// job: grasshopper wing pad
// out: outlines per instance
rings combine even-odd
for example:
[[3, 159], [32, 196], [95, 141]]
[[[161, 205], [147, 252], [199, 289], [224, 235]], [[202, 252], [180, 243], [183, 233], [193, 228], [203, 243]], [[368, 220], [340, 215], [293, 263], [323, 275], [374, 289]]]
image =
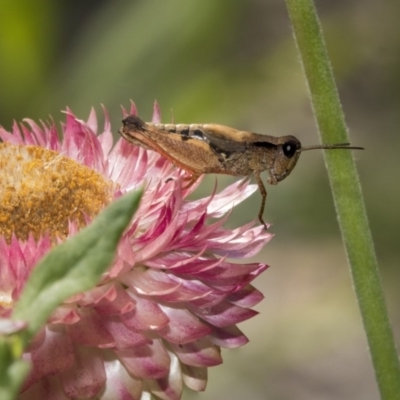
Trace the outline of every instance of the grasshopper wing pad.
[[149, 125], [144, 131], [130, 131], [129, 134], [132, 142], [138, 142], [142, 143], [143, 147], [149, 147], [161, 154], [175, 164], [188, 172], [197, 175], [205, 173], [217, 171], [221, 169], [217, 155], [212, 151], [209, 144], [205, 141], [189, 137], [184, 137], [178, 133], [167, 133]]

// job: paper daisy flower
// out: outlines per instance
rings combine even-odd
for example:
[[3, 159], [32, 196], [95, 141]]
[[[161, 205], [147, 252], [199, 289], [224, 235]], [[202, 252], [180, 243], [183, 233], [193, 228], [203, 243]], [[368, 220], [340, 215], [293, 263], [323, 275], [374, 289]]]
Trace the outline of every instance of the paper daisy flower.
[[[50, 249], [74, 234], [88, 223], [108, 204], [125, 193], [145, 185], [143, 198], [132, 222], [119, 243], [116, 259], [94, 289], [75, 296], [59, 306], [24, 354], [24, 358], [32, 363], [32, 370], [21, 390], [20, 399], [151, 399], [180, 399], [184, 385], [196, 391], [205, 390], [208, 368], [222, 363], [220, 348], [236, 348], [246, 343], [247, 339], [236, 325], [257, 313], [251, 308], [262, 299], [262, 294], [249, 283], [268, 267], [259, 263], [244, 263], [243, 260], [256, 254], [272, 236], [261, 227], [250, 223], [235, 229], [226, 229], [223, 225], [233, 207], [251, 195], [258, 187], [242, 180], [217, 193], [195, 201], [185, 199], [191, 190], [182, 190], [184, 173], [157, 153], [137, 147], [120, 138], [114, 143], [108, 116], [106, 112], [103, 131], [98, 135], [96, 117], [93, 110], [86, 122], [76, 118], [68, 109], [60, 140], [54, 123], [38, 125], [29, 119], [22, 126], [15, 123], [11, 133], [0, 127], [1, 186], [0, 195], [0, 319], [10, 317], [31, 270]], [[157, 107], [153, 119], [160, 118]], [[137, 114], [133, 105], [129, 113]]]

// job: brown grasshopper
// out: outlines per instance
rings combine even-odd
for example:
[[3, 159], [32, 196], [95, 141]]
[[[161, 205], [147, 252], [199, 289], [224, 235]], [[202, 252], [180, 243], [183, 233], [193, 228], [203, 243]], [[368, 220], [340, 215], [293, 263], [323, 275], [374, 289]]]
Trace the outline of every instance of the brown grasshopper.
[[262, 200], [258, 217], [260, 222], [266, 227], [263, 217], [267, 193], [260, 176], [261, 172], [268, 170], [269, 174], [268, 184], [275, 185], [290, 174], [297, 162], [301, 152], [314, 149], [364, 149], [360, 147], [353, 147], [348, 143], [343, 143], [327, 145], [318, 145], [303, 147], [298, 139], [293, 136], [286, 136], [278, 137], [237, 130], [231, 127], [215, 124], [164, 124], [146, 123], [134, 115], [130, 115], [123, 119], [123, 125], [119, 132], [127, 141], [144, 148], [156, 151], [190, 174], [184, 189], [189, 188], [202, 174], [213, 173], [237, 176], [247, 176], [254, 174], [257, 183], [262, 196]]

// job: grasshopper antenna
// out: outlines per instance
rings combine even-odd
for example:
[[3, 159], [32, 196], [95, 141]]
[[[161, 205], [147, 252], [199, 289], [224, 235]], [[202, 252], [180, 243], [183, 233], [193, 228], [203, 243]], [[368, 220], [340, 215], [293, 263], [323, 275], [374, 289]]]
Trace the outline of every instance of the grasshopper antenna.
[[317, 149], [340, 149], [359, 150], [364, 150], [364, 148], [362, 147], [355, 146], [351, 146], [350, 143], [339, 143], [337, 144], [317, 145], [306, 146], [301, 148], [301, 152], [302, 151]]

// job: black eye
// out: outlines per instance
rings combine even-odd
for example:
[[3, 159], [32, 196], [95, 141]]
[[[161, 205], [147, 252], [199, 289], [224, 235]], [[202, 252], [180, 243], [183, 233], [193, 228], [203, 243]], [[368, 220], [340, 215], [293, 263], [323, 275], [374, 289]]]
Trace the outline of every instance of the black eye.
[[282, 145], [284, 155], [289, 158], [292, 158], [293, 156], [296, 152], [298, 148], [298, 143], [293, 140], [289, 140]]

